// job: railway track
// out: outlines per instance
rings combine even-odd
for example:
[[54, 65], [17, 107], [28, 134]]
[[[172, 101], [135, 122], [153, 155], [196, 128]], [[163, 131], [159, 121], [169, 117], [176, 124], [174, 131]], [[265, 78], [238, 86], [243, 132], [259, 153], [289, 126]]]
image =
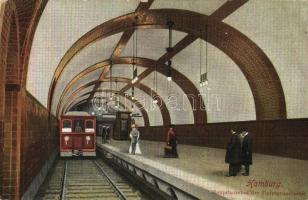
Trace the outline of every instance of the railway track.
[[43, 184], [36, 197], [37, 200], [52, 200], [57, 199], [61, 200], [80, 199], [91, 199], [96, 200], [100, 199], [117, 200], [121, 199], [124, 200], [138, 200], [142, 199], [143, 200], [148, 199], [118, 174], [109, 166], [99, 159], [95, 159], [91, 160], [59, 160]]

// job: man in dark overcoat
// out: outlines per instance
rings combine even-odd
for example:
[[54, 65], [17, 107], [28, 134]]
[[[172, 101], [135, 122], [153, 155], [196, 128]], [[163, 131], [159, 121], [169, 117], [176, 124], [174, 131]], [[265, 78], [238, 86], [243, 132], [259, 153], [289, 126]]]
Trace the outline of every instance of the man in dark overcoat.
[[235, 131], [231, 129], [231, 137], [229, 142], [227, 146], [225, 160], [226, 163], [229, 163], [229, 172], [227, 176], [228, 177], [232, 176], [236, 176], [240, 169], [241, 165], [241, 145], [239, 137], [239, 134], [235, 132]]
[[101, 127], [102, 141], [102, 143], [106, 143], [106, 138], [105, 135], [106, 137], [106, 133], [105, 130], [106, 132], [106, 127], [102, 125], [100, 125]]
[[243, 129], [242, 134], [241, 132], [242, 142], [241, 155], [242, 163], [245, 167], [245, 173], [244, 173], [241, 175], [248, 176], [249, 176], [249, 168], [251, 164], [252, 166], [252, 139], [250, 135], [247, 130], [248, 129]]

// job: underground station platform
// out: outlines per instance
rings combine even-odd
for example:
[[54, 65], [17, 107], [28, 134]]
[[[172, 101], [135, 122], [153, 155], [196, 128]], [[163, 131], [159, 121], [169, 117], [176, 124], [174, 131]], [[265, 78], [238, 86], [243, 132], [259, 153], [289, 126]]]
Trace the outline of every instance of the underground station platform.
[[[237, 176], [231, 177], [225, 177], [228, 173], [228, 165], [224, 162], [225, 150], [205, 147], [198, 147], [187, 145], [179, 145], [178, 150], [179, 158], [164, 158], [164, 142], [144, 141], [140, 141], [141, 154], [132, 155], [128, 153], [129, 141], [113, 141], [109, 144], [97, 143], [98, 149], [112, 157], [123, 167], [165, 192], [170, 194], [170, 188], [175, 193], [178, 199], [189, 199], [192, 197], [199, 199], [241, 199], [245, 200], [272, 199], [306, 199], [308, 190], [306, 186], [308, 183], [308, 176], [305, 172], [308, 166], [308, 161], [258, 154], [254, 155], [254, 164], [251, 168], [250, 176], [243, 176], [240, 172]], [[296, 171], [296, 176], [293, 172]]]

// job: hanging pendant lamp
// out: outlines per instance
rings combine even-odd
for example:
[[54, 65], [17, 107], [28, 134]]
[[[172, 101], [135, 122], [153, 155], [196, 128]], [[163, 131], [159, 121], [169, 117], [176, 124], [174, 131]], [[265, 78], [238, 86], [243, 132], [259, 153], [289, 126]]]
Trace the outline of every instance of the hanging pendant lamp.
[[[138, 32], [136, 28], [136, 24], [134, 21], [133, 26], [134, 31], [133, 38], [133, 59], [132, 63], [133, 71], [133, 78], [131, 82], [133, 84], [135, 84], [138, 80], [138, 73], [137, 69], [138, 71], [136, 64], [137, 52], [138, 54], [137, 47], [137, 37]], [[136, 19], [137, 21], [137, 18]]]
[[208, 25], [206, 25], [205, 28], [205, 34], [206, 32], [205, 39], [205, 45], [206, 43], [205, 50], [205, 55], [206, 53], [205, 62], [205, 71], [206, 72], [202, 73], [202, 65], [203, 67], [202, 58], [202, 30], [200, 29], [199, 49], [199, 53], [200, 58], [199, 62], [200, 72], [200, 87], [204, 87], [204, 86], [208, 85], [208, 44], [207, 40], [208, 36]]

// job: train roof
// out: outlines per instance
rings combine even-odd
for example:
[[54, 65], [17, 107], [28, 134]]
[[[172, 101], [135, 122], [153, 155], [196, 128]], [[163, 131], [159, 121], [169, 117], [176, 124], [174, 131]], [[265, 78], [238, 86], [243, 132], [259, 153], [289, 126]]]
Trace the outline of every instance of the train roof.
[[66, 113], [62, 116], [91, 116], [88, 112], [82, 111], [70, 111]]

